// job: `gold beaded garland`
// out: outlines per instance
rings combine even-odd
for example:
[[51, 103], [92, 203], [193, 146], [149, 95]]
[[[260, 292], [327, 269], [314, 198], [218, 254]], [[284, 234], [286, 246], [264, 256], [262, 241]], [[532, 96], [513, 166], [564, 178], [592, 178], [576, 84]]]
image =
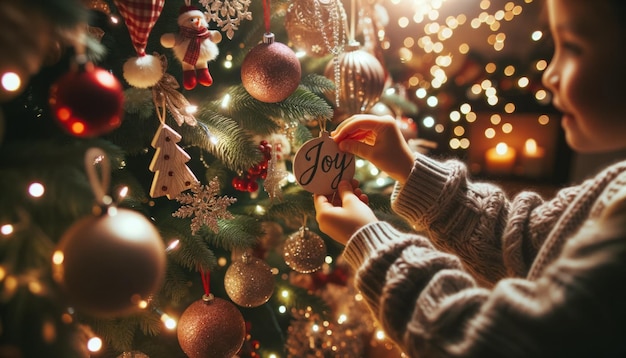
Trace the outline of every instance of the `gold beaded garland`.
[[345, 40], [345, 27], [346, 15], [340, 0], [295, 0], [288, 7], [285, 17], [285, 26], [289, 39], [293, 43], [295, 48], [306, 51], [309, 55], [317, 57], [323, 57], [329, 54], [337, 55], [342, 51]]
[[[372, 54], [360, 48], [359, 42], [352, 42], [338, 58], [339, 64], [339, 84], [336, 91], [339, 91], [338, 100], [338, 106], [337, 110], [347, 116], [359, 113], [366, 113], [377, 103], [381, 96], [385, 85], [385, 72], [383, 67], [379, 60]], [[330, 79], [336, 78], [334, 63], [330, 61], [325, 70], [325, 76]], [[336, 92], [331, 94], [335, 96]]]

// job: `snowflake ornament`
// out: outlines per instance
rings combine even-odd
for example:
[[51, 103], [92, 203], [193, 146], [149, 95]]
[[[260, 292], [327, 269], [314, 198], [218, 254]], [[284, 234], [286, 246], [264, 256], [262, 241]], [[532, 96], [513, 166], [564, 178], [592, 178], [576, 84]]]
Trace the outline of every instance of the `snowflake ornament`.
[[207, 17], [209, 21], [214, 21], [221, 30], [226, 33], [227, 37], [232, 40], [234, 33], [239, 27], [242, 20], [252, 20], [252, 13], [247, 10], [252, 0], [198, 0], [208, 12]]
[[191, 189], [192, 193], [181, 193], [175, 198], [179, 203], [184, 204], [175, 212], [171, 216], [181, 218], [193, 217], [191, 221], [191, 230], [194, 235], [198, 232], [203, 225], [205, 225], [214, 232], [218, 233], [218, 219], [233, 219], [233, 215], [226, 210], [228, 206], [237, 201], [237, 199], [225, 196], [219, 197], [217, 195], [220, 189], [217, 176], [207, 185], [203, 185], [199, 182], [193, 183]]

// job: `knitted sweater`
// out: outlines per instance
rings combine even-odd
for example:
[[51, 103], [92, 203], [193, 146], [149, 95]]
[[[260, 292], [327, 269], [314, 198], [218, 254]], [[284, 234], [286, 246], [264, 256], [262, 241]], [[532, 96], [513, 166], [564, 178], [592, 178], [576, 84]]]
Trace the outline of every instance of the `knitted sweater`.
[[[388, 336], [410, 357], [502, 357], [507, 358], [570, 357], [626, 357], [626, 208], [626, 161], [618, 163], [579, 185], [562, 189], [551, 201], [545, 201], [537, 194], [524, 191], [511, 200], [495, 185], [468, 181], [466, 167], [457, 161], [438, 162], [419, 154], [405, 186], [396, 185], [391, 199], [393, 209], [412, 224], [419, 234], [401, 232], [385, 222], [370, 223], [355, 233], [346, 246], [344, 256], [356, 272], [355, 283]], [[607, 207], [621, 208], [606, 215]]]

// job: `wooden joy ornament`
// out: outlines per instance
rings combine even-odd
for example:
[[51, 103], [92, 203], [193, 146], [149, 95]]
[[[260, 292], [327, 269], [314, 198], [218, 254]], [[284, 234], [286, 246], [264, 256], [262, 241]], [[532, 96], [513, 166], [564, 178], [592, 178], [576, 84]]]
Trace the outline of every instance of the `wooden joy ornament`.
[[329, 135], [328, 131], [321, 131], [320, 137], [310, 140], [303, 144], [299, 150], [295, 154], [293, 162], [293, 171], [297, 181], [305, 190], [315, 194], [329, 195], [334, 193], [337, 189], [338, 185], [341, 180], [348, 180], [352, 179], [355, 173], [355, 159], [353, 154], [340, 151], [337, 144]]

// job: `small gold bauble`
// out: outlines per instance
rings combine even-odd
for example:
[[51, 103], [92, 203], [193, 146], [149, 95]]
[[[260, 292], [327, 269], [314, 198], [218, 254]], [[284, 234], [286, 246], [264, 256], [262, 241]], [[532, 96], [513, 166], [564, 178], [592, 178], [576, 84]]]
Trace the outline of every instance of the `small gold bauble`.
[[303, 226], [300, 230], [289, 236], [285, 243], [283, 255], [286, 264], [295, 271], [302, 273], [310, 273], [319, 270], [323, 264], [327, 253], [324, 240], [318, 235]]
[[274, 278], [270, 267], [262, 260], [256, 257], [245, 255], [241, 259], [233, 262], [226, 271], [224, 278], [224, 286], [228, 295], [234, 303], [244, 307], [257, 307], [267, 302], [274, 292]]

